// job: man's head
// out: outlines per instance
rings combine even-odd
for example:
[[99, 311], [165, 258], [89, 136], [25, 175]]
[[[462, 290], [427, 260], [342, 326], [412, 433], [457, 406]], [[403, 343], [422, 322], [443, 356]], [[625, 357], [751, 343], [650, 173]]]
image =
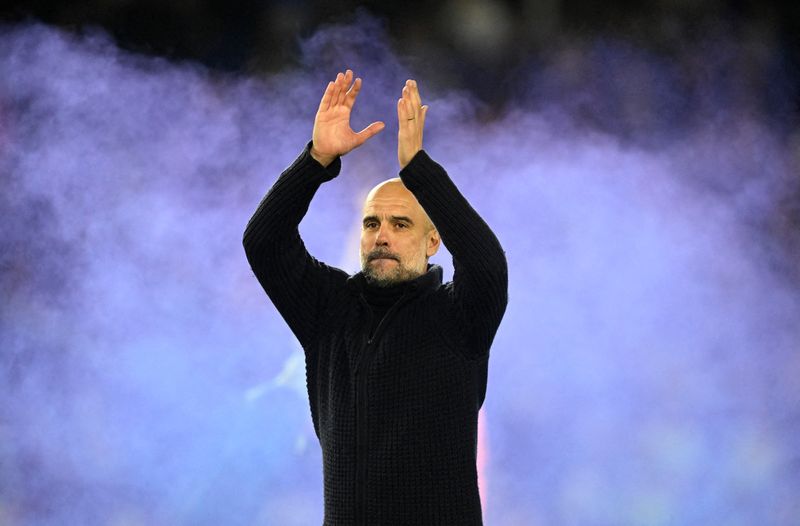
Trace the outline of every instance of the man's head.
[[360, 253], [362, 271], [369, 282], [381, 286], [386, 286], [416, 278], [427, 271], [428, 258], [437, 252], [440, 244], [439, 234], [430, 219], [413, 194], [405, 187], [400, 178], [393, 178], [380, 183], [369, 192], [363, 208]]

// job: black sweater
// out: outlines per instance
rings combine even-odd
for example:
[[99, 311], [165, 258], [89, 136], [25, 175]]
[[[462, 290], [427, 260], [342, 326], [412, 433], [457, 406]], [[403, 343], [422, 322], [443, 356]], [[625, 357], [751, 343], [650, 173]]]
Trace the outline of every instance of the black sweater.
[[410, 284], [405, 282], [388, 286], [379, 286], [371, 284], [368, 281], [364, 286], [363, 291], [364, 297], [372, 310], [372, 320], [367, 335], [371, 338], [378, 325], [393, 304], [399, 300]]
[[304, 348], [309, 402], [314, 428], [322, 449], [324, 488], [324, 525], [482, 525], [476, 465], [478, 412], [485, 396], [489, 350], [507, 305], [507, 265], [504, 251], [492, 231], [462, 195], [442, 167], [421, 150], [400, 173], [400, 177], [431, 218], [453, 258], [454, 280], [442, 284], [442, 267], [429, 263], [427, 273], [404, 284], [399, 300], [390, 302], [383, 320], [376, 320], [364, 292], [368, 285], [361, 271], [352, 276], [309, 255], [297, 229], [320, 185], [338, 176], [342, 161], [338, 158], [326, 169], [309, 155], [310, 142], [293, 164], [282, 173], [262, 201], [245, 229], [243, 243], [253, 273]]

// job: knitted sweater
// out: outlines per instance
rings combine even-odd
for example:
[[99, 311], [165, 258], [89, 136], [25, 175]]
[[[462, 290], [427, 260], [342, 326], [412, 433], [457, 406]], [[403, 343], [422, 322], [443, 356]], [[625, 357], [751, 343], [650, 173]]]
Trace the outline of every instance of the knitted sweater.
[[310, 157], [310, 141], [299, 157], [279, 177], [259, 205], [244, 231], [243, 242], [253, 273], [304, 349], [309, 402], [313, 425], [322, 450], [324, 490], [324, 525], [481, 525], [482, 517], [476, 465], [478, 412], [485, 396], [489, 350], [507, 305], [507, 265], [504, 251], [492, 231], [459, 191], [442, 167], [421, 150], [399, 174], [402, 180], [428, 214], [453, 258], [454, 280], [442, 284], [442, 266], [429, 263], [427, 273], [407, 282], [399, 299], [391, 304], [378, 324], [364, 293], [367, 283], [362, 272], [350, 275], [309, 255], [297, 229], [320, 185], [338, 176], [342, 164], [339, 157], [326, 168]]
[[391, 306], [399, 300], [409, 285], [409, 282], [403, 282], [389, 286], [380, 286], [366, 282], [362, 292], [365, 299], [371, 308], [373, 314], [370, 326], [367, 332], [368, 338], [372, 337], [376, 328]]

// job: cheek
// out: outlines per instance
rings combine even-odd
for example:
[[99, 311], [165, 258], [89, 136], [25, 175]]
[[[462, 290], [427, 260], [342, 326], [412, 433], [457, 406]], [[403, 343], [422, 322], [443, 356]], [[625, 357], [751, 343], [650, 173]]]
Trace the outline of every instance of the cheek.
[[424, 243], [417, 240], [408, 239], [407, 241], [403, 243], [403, 252], [408, 260], [415, 259], [419, 258], [421, 254], [424, 255], [425, 248]]
[[360, 246], [363, 251], [368, 251], [371, 246], [374, 242], [374, 235], [367, 233], [362, 233], [361, 237]]

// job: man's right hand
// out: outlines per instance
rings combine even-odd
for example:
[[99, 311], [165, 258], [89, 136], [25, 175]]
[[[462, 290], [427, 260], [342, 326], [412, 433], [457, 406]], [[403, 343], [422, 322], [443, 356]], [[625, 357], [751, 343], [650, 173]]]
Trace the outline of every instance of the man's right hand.
[[311, 156], [321, 164], [326, 167], [337, 157], [345, 154], [359, 146], [383, 129], [385, 125], [380, 121], [374, 122], [358, 133], [354, 132], [350, 126], [350, 114], [361, 87], [361, 79], [357, 77], [353, 83], [353, 72], [348, 69], [344, 74], [338, 73], [335, 81], [329, 82], [321, 101], [316, 116], [312, 136]]

